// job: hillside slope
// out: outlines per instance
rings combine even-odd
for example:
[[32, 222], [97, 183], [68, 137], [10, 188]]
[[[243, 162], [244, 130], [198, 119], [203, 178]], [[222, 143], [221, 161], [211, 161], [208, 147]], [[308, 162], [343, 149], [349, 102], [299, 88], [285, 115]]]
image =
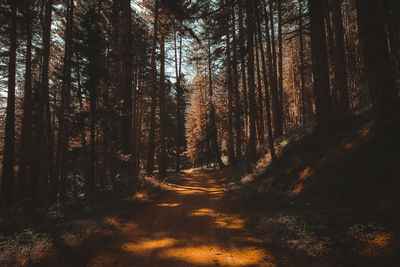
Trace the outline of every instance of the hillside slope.
[[279, 140], [279, 162], [271, 166], [268, 153], [262, 157], [249, 173], [242, 172], [244, 164], [239, 164], [223, 171], [219, 175], [233, 178], [228, 185], [230, 190], [246, 200], [248, 210], [253, 219], [250, 226], [256, 227], [267, 237], [273, 237], [296, 256], [302, 262], [309, 264], [333, 266], [400, 266], [400, 248], [399, 236], [400, 230], [400, 175], [399, 134], [397, 129], [385, 130], [374, 125], [367, 111], [362, 114], [352, 115], [338, 125], [329, 136], [322, 138], [310, 132], [310, 128], [304, 128], [293, 131]]

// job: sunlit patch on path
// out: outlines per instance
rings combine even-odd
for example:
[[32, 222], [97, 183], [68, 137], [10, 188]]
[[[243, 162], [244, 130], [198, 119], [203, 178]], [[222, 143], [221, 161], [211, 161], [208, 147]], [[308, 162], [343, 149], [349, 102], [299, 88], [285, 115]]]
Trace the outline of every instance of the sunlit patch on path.
[[214, 210], [207, 208], [202, 208], [196, 210], [189, 214], [192, 216], [208, 216], [213, 219], [216, 227], [223, 227], [231, 229], [240, 229], [244, 228], [244, 220], [237, 214], [231, 214], [218, 212]]
[[174, 248], [168, 249], [164, 251], [160, 254], [161, 257], [177, 259], [188, 263], [206, 265], [215, 265], [217, 262], [219, 265], [234, 266], [243, 266], [259, 264], [265, 259], [265, 254], [259, 250], [255, 248], [246, 248], [226, 250], [219, 247], [201, 246], [199, 247], [192, 247]]
[[179, 203], [160, 203], [155, 206], [162, 207], [176, 207], [182, 205]]
[[127, 243], [122, 246], [123, 249], [128, 251], [131, 252], [140, 254], [146, 252], [156, 249], [167, 247], [171, 246], [172, 245], [177, 242], [177, 240], [170, 238], [162, 238], [164, 239], [159, 239], [153, 240], [149, 239], [139, 240], [137, 242], [133, 243]]
[[265, 242], [246, 228], [246, 219], [241, 212], [236, 202], [226, 192], [220, 181], [215, 178], [200, 171], [193, 170], [186, 172], [163, 186], [165, 192], [162, 197], [146, 208], [138, 218], [119, 221], [113, 218], [106, 218], [105, 222], [121, 232], [120, 238], [111, 242], [103, 252], [99, 252], [89, 260], [89, 265], [94, 266], [245, 266], [277, 266], [276, 259], [265, 246]]

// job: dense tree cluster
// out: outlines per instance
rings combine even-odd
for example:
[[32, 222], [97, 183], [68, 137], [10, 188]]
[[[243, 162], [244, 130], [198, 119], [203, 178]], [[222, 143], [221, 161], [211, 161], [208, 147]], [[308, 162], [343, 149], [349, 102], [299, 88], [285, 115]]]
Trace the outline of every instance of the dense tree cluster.
[[[176, 161], [176, 169], [180, 169], [181, 164], [179, 160], [185, 147], [184, 134], [184, 78], [181, 69], [183, 26], [161, 2], [143, 1], [140, 8], [135, 8], [130, 1], [29, 0], [2, 2], [1, 7], [1, 81], [9, 83], [1, 95], [7, 96], [4, 127], [5, 133], [2, 157], [3, 166], [1, 196], [5, 203], [28, 198], [36, 199], [43, 203], [52, 203], [66, 199], [69, 193], [86, 192], [88, 196], [99, 186], [111, 185], [117, 190], [134, 187], [140, 170], [144, 168], [148, 154], [153, 158], [157, 156], [161, 176], [165, 175], [165, 170]], [[177, 68], [175, 83], [170, 82], [165, 75], [164, 63], [167, 58], [163, 43], [175, 44]], [[150, 26], [154, 21], [155, 27]]]
[[[82, 190], [89, 196], [98, 189], [110, 184], [115, 190], [135, 188], [139, 173], [146, 171], [150, 176], [156, 169], [158, 177], [165, 178], [168, 170], [180, 171], [183, 167], [214, 163], [221, 167], [244, 158], [251, 164], [257, 160], [259, 148], [267, 144], [272, 160], [276, 161], [274, 139], [295, 128], [313, 122], [317, 133], [325, 134], [335, 129], [335, 124], [351, 110], [371, 105], [377, 122], [390, 126], [399, 116], [398, 81], [400, 61], [400, 5], [394, 0], [156, 0], [133, 1], [129, 0], [9, 0], [0, 2], [0, 63], [2, 156], [1, 193], [2, 203], [9, 204], [17, 200], [34, 199], [44, 203], [62, 201]], [[189, 70], [190, 63], [195, 69]]]
[[[372, 105], [377, 121], [392, 124], [394, 119], [398, 117], [398, 89], [394, 83], [398, 78], [399, 46], [395, 46], [399, 40], [399, 5], [393, 1], [369, 1], [331, 0], [317, 1], [295, 0], [223, 1], [212, 1], [208, 17], [203, 18], [199, 24], [203, 42], [191, 57], [197, 62], [196, 71], [200, 78], [209, 75], [209, 81], [203, 83], [203, 87], [209, 87], [213, 90], [208, 100], [211, 105], [203, 117], [203, 127], [221, 129], [216, 140], [222, 155], [227, 157], [226, 163], [231, 164], [244, 155], [250, 164], [257, 159], [257, 147], [267, 144], [275, 161], [274, 139], [294, 128], [313, 123], [315, 131], [323, 134], [331, 132], [347, 113], [360, 108]], [[216, 162], [211, 150], [214, 149], [207, 131], [200, 131], [190, 123], [198, 125], [200, 116], [193, 116], [192, 110], [187, 119], [187, 132], [188, 140], [197, 140], [198, 145], [203, 142], [203, 153], [209, 155], [203, 163]], [[197, 78], [190, 93], [194, 96], [193, 108], [197, 105], [197, 112], [201, 112], [198, 94], [202, 95], [207, 99], [203, 89], [195, 89], [201, 87]], [[189, 146], [187, 150], [199, 160], [204, 157], [197, 148]], [[217, 119], [213, 118], [213, 108], [217, 109]], [[370, 18], [376, 18], [380, 25], [374, 23]], [[216, 120], [219, 125], [213, 126]], [[386, 103], [379, 108], [380, 103]]]

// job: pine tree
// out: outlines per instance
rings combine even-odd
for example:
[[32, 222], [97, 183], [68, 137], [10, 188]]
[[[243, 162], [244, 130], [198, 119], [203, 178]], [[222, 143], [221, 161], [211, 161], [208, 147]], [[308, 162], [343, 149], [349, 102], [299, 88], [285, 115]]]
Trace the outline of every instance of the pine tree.
[[9, 52], [8, 75], [8, 83], [7, 102], [6, 119], [4, 143], [4, 148], [3, 165], [1, 185], [1, 197], [9, 206], [14, 198], [14, 175], [15, 153], [15, 89], [16, 61], [17, 39], [17, 4], [15, 3], [10, 3], [11, 9], [10, 45]]

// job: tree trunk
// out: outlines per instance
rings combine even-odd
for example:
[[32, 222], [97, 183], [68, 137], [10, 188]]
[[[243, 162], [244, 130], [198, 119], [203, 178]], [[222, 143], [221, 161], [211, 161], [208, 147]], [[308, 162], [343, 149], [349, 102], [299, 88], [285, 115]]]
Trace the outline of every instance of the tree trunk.
[[284, 103], [283, 82], [283, 51], [282, 30], [282, 0], [277, 0], [278, 18], [278, 41], [279, 55], [278, 71], [278, 75], [279, 97], [279, 105], [280, 109], [281, 121], [282, 132], [283, 134], [284, 114]]
[[[396, 73], [398, 78], [400, 74], [399, 70], [400, 60], [400, 24], [400, 6], [397, 0], [385, 0], [385, 19], [387, 27], [387, 31], [389, 46], [389, 54], [393, 65], [393, 69], [394, 75]], [[396, 75], [395, 75], [395, 79], [396, 79]]]
[[89, 175], [85, 178], [87, 178], [86, 183], [86, 191], [89, 195], [90, 194], [92, 193], [94, 188], [96, 178], [96, 144], [95, 140], [96, 134], [96, 118], [97, 120], [96, 111], [97, 102], [96, 91], [95, 93], [96, 88], [92, 85], [89, 89], [90, 105], [90, 137], [89, 160]]
[[[228, 165], [229, 165], [233, 164], [234, 160], [234, 155], [233, 132], [233, 119], [232, 115], [233, 111], [233, 93], [232, 74], [232, 70], [230, 54], [231, 53], [229, 27], [226, 27], [226, 53], [227, 75], [227, 82], [228, 102], [228, 106], [227, 117], [228, 115], [227, 130], [228, 138], [227, 143], [228, 161]], [[228, 15], [228, 22], [229, 20], [229, 13]]]
[[254, 70], [254, 34], [255, 30], [254, 15], [254, 0], [246, 0], [246, 13], [247, 17], [246, 21], [247, 27], [247, 39], [248, 71], [248, 86], [249, 108], [249, 137], [247, 147], [247, 157], [250, 164], [256, 162], [256, 128], [255, 124], [256, 112], [255, 89]]
[[245, 46], [244, 48], [245, 40], [245, 35], [243, 27], [243, 0], [238, 0], [239, 6], [238, 4], [239, 9], [238, 13], [239, 13], [238, 19], [239, 23], [239, 42], [240, 56], [241, 76], [243, 93], [244, 105], [245, 128], [245, 132], [247, 138], [248, 136], [248, 130], [249, 126], [248, 121], [248, 106], [247, 85], [246, 73], [245, 54]]
[[20, 164], [18, 178], [18, 190], [19, 198], [22, 199], [26, 198], [27, 188], [27, 183], [30, 177], [31, 162], [32, 144], [33, 135], [32, 130], [33, 130], [32, 125], [32, 43], [31, 12], [30, 1], [25, 1], [25, 27], [27, 39], [26, 40], [26, 48], [25, 71], [24, 99], [23, 110], [22, 130], [21, 137], [21, 148], [20, 160]]
[[302, 121], [302, 125], [306, 124], [307, 120], [306, 103], [306, 94], [304, 68], [304, 55], [303, 34], [303, 20], [302, 18], [303, 14], [302, 7], [302, 3], [303, 2], [299, 1], [299, 41], [300, 45], [299, 49], [300, 59], [300, 70], [299, 68], [300, 75], [301, 101]]
[[208, 68], [209, 84], [209, 88], [208, 92], [209, 96], [209, 104], [208, 102], [209, 110], [209, 122], [207, 135], [209, 140], [210, 146], [209, 151], [214, 162], [218, 163], [219, 167], [221, 168], [225, 166], [221, 159], [221, 155], [220, 148], [217, 137], [217, 131], [215, 119], [215, 110], [214, 105], [212, 100], [213, 96], [212, 70], [211, 51], [211, 43], [210, 38], [207, 33], [208, 43]]
[[123, 154], [129, 154], [131, 153], [132, 111], [132, 43], [132, 30], [131, 23], [132, 25], [130, 0], [122, 0], [121, 6], [122, 12], [122, 36], [121, 40], [122, 80], [122, 89], [121, 87], [123, 104], [122, 110], [123, 114], [121, 124], [122, 122], [121, 142], [121, 146]]
[[165, 178], [166, 174], [166, 160], [165, 127], [166, 116], [165, 103], [165, 48], [165, 29], [162, 29], [161, 37], [160, 50], [160, 83], [159, 90], [160, 112], [160, 153], [158, 157], [159, 159], [158, 165], [159, 169], [159, 178]]
[[137, 151], [137, 160], [138, 158], [137, 165], [137, 170], [140, 170], [141, 167], [139, 158], [140, 159], [144, 157], [143, 152], [143, 147], [141, 141], [142, 131], [143, 119], [144, 107], [143, 109], [144, 104], [143, 97], [144, 93], [143, 90], [142, 81], [143, 77], [142, 70], [139, 70], [138, 79], [138, 103], [137, 107], [138, 113], [138, 117], [137, 134], [136, 134], [138, 142], [137, 141], [138, 146]]
[[136, 140], [132, 138], [137, 134], [133, 134], [133, 122], [132, 117], [133, 105], [132, 101], [133, 97], [132, 90], [133, 71], [132, 34], [132, 17], [131, 0], [123, 0], [121, 5], [122, 9], [122, 39], [121, 37], [122, 45], [121, 49], [122, 61], [122, 96], [123, 100], [121, 128], [121, 137], [122, 153], [131, 155], [130, 159], [126, 166], [127, 176], [129, 176], [129, 183], [132, 185], [136, 179], [136, 157], [135, 144]]
[[3, 165], [1, 185], [1, 197], [5, 204], [9, 205], [12, 203], [14, 195], [14, 175], [15, 153], [15, 104], [16, 62], [17, 36], [17, 8], [15, 3], [11, 3], [12, 12], [10, 36], [10, 44], [8, 68], [8, 82], [7, 103], [6, 114], [5, 131], [4, 148]]
[[[112, 10], [110, 22], [111, 30], [110, 36], [111, 38], [111, 50], [109, 54], [109, 64], [111, 71], [111, 81], [113, 85], [111, 92], [112, 96], [110, 99], [110, 107], [112, 111], [116, 107], [120, 107], [122, 81], [121, 68], [121, 9], [121, 1], [120, 0], [116, 1], [112, 1]], [[111, 142], [115, 144], [115, 145], [110, 146], [110, 154], [111, 163], [110, 161], [112, 175], [115, 176], [119, 168], [119, 163], [118, 152], [121, 148], [121, 135], [122, 129], [120, 123], [117, 127], [111, 127], [110, 131], [112, 139]], [[109, 123], [112, 125], [116, 125], [115, 121], [114, 123]]]
[[342, 0], [332, 0], [332, 15], [334, 27], [334, 35], [335, 39], [334, 52], [334, 67], [336, 91], [338, 95], [338, 104], [340, 112], [346, 112], [349, 108], [349, 101], [347, 83], [347, 74], [345, 53], [344, 42], [344, 34], [342, 16], [341, 6]]
[[324, 2], [319, 0], [309, 0], [309, 6], [311, 22], [311, 40], [312, 60], [314, 79], [314, 89], [316, 112], [316, 126], [318, 131], [324, 132], [331, 126], [333, 119], [333, 113], [329, 85], [329, 77], [326, 46], [325, 35], [326, 37], [325, 30], [324, 16], [322, 11], [324, 7]]
[[[274, 132], [274, 136], [278, 136], [282, 134], [281, 128], [281, 124], [279, 104], [279, 98], [277, 81], [276, 54], [274, 33], [273, 22], [273, 16], [272, 11], [269, 17], [266, 9], [266, 5], [264, 1], [264, 15], [266, 31], [267, 47], [268, 68], [270, 73], [269, 77], [269, 81], [271, 85], [271, 91], [272, 115]], [[268, 24], [268, 19], [270, 19], [272, 23], [271, 28], [271, 33], [270, 35]], [[271, 9], [271, 0], [270, 0], [269, 5], [270, 3], [270, 11]]]
[[49, 78], [48, 74], [49, 68], [50, 46], [51, 37], [50, 35], [52, 15], [53, 0], [47, 0], [45, 6], [45, 14], [43, 28], [43, 49], [42, 56], [41, 77], [40, 82], [39, 103], [36, 116], [37, 121], [36, 124], [36, 134], [33, 147], [31, 181], [30, 185], [32, 192], [31, 196], [36, 199], [41, 189], [42, 193], [42, 197], [46, 197], [47, 184], [49, 177], [49, 158], [47, 144], [46, 138], [51, 138], [51, 136], [45, 136], [48, 132], [49, 124], [49, 120], [47, 120], [47, 114], [49, 114], [49, 106], [48, 102], [49, 98]]
[[328, 67], [328, 71], [331, 96], [332, 96], [331, 100], [334, 108], [338, 107], [337, 106], [337, 87], [335, 83], [336, 81], [334, 70], [335, 68], [334, 63], [335, 65], [334, 56], [334, 39], [332, 26], [331, 13], [331, 6], [328, 0], [323, 0], [323, 9], [325, 26], [326, 42], [327, 57]]
[[[89, 105], [90, 113], [89, 111], [90, 119], [89, 133], [90, 142], [88, 163], [88, 174], [86, 178], [86, 196], [89, 197], [94, 191], [97, 180], [97, 153], [96, 136], [97, 138], [96, 126], [98, 118], [98, 112], [97, 112], [99, 84], [101, 77], [98, 72], [102, 70], [98, 68], [100, 64], [102, 64], [101, 58], [102, 56], [102, 48], [98, 45], [99, 40], [96, 29], [97, 25], [93, 23], [91, 26], [92, 32], [90, 32], [90, 36], [94, 36], [89, 40], [89, 47], [93, 47], [93, 51], [88, 54], [88, 67], [87, 65], [88, 72], [87, 87], [89, 94], [90, 107]], [[93, 7], [89, 7], [89, 14], [94, 15], [98, 15], [99, 11], [94, 9]]]
[[182, 94], [180, 85], [181, 73], [180, 74], [181, 68], [182, 46], [182, 38], [180, 35], [180, 39], [179, 44], [180, 42], [179, 51], [179, 69], [178, 66], [178, 54], [177, 49], [176, 30], [176, 26], [174, 23], [174, 45], [175, 61], [176, 83], [177, 104], [176, 117], [177, 122], [176, 123], [176, 164], [175, 169], [177, 173], [180, 172], [180, 147], [182, 142], [181, 141], [181, 126], [182, 128], [181, 116]]
[[239, 90], [239, 79], [238, 70], [237, 49], [236, 30], [235, 9], [233, 5], [232, 12], [232, 48], [233, 52], [232, 65], [233, 85], [235, 108], [235, 122], [236, 146], [236, 158], [239, 158], [241, 155], [242, 138], [241, 115], [241, 106]]
[[276, 162], [276, 157], [274, 145], [272, 127], [271, 116], [270, 97], [268, 80], [266, 64], [262, 39], [260, 23], [258, 23], [259, 27], [258, 28], [258, 40], [260, 47], [261, 56], [262, 70], [263, 75], [264, 87], [266, 97], [265, 101], [266, 105], [267, 127], [268, 135], [268, 142], [271, 155], [271, 158], [272, 162]]
[[389, 57], [388, 45], [386, 41], [384, 18], [384, 0], [356, 0], [357, 18], [358, 22], [360, 39], [362, 46], [363, 53], [366, 70], [366, 76], [369, 87], [374, 110], [376, 116], [378, 121], [391, 124], [400, 116], [398, 114], [399, 104], [392, 67]]
[[59, 123], [59, 128], [56, 161], [56, 176], [59, 180], [59, 191], [61, 200], [65, 200], [66, 188], [67, 164], [67, 158], [69, 139], [69, 117], [71, 85], [72, 50], [73, 17], [74, 5], [73, 0], [68, 0], [67, 5], [67, 15], [65, 35], [65, 49], [63, 69], [63, 79], [61, 97], [61, 105]]
[[159, 8], [159, 0], [155, 0], [154, 22], [153, 33], [152, 53], [151, 58], [152, 77], [151, 100], [151, 111], [150, 124], [148, 144], [148, 149], [146, 170], [148, 174], [152, 174], [154, 169], [154, 156], [155, 146], [154, 142], [155, 136], [155, 129], [156, 125], [155, 120], [157, 101], [157, 81], [156, 83], [157, 78], [156, 57], [156, 51], [158, 32]]
[[257, 83], [258, 103], [258, 113], [257, 117], [258, 121], [258, 135], [259, 143], [264, 146], [264, 117], [263, 100], [261, 78], [261, 74], [259, 60], [259, 51], [258, 47], [259, 39], [258, 41], [256, 37], [257, 36], [255, 33], [255, 37], [256, 43], [255, 41], [256, 59], [256, 63], [257, 79]]

